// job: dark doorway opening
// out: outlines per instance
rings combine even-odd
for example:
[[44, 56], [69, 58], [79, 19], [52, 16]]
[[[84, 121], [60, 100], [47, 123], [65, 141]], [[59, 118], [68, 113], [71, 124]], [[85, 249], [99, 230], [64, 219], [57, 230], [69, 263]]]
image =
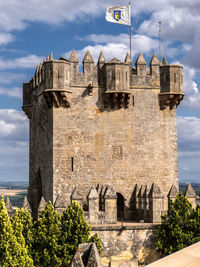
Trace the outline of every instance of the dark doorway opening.
[[119, 221], [123, 221], [124, 219], [124, 197], [121, 195], [123, 194], [117, 193], [117, 220]]

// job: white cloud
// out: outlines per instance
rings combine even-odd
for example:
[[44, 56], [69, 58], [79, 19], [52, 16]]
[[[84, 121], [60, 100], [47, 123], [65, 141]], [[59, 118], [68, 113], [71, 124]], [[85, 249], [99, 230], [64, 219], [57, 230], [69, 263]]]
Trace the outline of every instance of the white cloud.
[[198, 152], [200, 156], [200, 118], [194, 117], [185, 117], [179, 116], [177, 120], [178, 132], [178, 139], [180, 146], [180, 152], [190, 152], [194, 153], [194, 151]]
[[22, 88], [16, 87], [8, 88], [0, 87], [0, 95], [6, 95], [11, 97], [20, 98], [22, 97]]
[[20, 73], [4, 72], [0, 72], [0, 84], [11, 84], [16, 82], [20, 82], [20, 83], [24, 81], [27, 77], [24, 73]]
[[0, 70], [14, 69], [23, 68], [35, 68], [37, 64], [39, 64], [42, 60], [44, 58], [34, 55], [27, 55], [29, 56], [21, 57], [19, 58], [6, 60], [2, 58], [0, 58]]
[[[87, 50], [90, 51], [95, 61], [97, 62], [100, 52], [103, 51], [106, 60], [116, 57], [121, 60], [124, 60], [126, 54], [129, 49], [129, 35], [127, 34], [112, 35], [100, 34], [101, 35], [96, 34], [92, 34], [84, 37], [75, 37], [81, 40], [89, 40], [95, 44], [87, 46], [80, 50], [76, 51], [76, 52], [81, 62]], [[141, 52], [145, 55], [152, 57], [153, 53], [158, 51], [158, 40], [144, 35], [136, 34], [132, 36], [132, 57], [137, 56]], [[171, 42], [165, 42], [164, 50], [166, 51], [165, 55], [171, 57], [178, 53], [178, 49], [170, 47]], [[67, 51], [64, 56], [68, 58], [70, 57], [71, 51]]]
[[15, 129], [16, 128], [14, 124], [5, 122], [6, 121], [0, 120], [0, 136], [5, 136], [11, 134]]
[[[87, 46], [80, 50], [77, 50], [76, 52], [80, 62], [82, 62], [87, 50], [89, 50], [94, 60], [97, 62], [100, 53], [102, 50], [106, 59], [107, 60], [112, 59], [110, 58], [116, 57], [121, 60], [124, 60], [126, 54], [128, 50], [127, 46], [123, 44], [109, 43], [110, 44], [102, 45]], [[65, 53], [65, 55], [68, 59], [69, 58], [71, 54], [71, 51], [69, 51]]]
[[19, 111], [11, 109], [0, 109], [0, 136], [1, 140], [2, 140], [23, 141], [28, 140], [28, 120], [22, 111]]
[[1, 33], [0, 31], [0, 45], [3, 45], [8, 43], [14, 40], [13, 34], [12, 36], [10, 33]]
[[[199, 52], [200, 40], [200, 2], [195, 0], [188, 1], [184, 0], [179, 0], [175, 1], [169, 0], [163, 1], [159, 3], [153, 0], [150, 6], [146, 7], [141, 3], [137, 2], [136, 5], [136, 12], [142, 12], [141, 7], [144, 7], [144, 13], [149, 9], [150, 17], [140, 24], [138, 31], [141, 34], [145, 34], [151, 36], [158, 37], [158, 29], [159, 31], [158, 21], [162, 21], [162, 39], [164, 44], [166, 40], [171, 41], [175, 41], [174, 46], [176, 46], [178, 41], [182, 42], [182, 47], [180, 47], [179, 54], [185, 57], [184, 63], [189, 66], [194, 67], [200, 69], [200, 56]], [[163, 51], [166, 51], [164, 47]]]
[[0, 109], [0, 181], [17, 180], [23, 180], [28, 181], [28, 120], [22, 111], [11, 109]]
[[[153, 12], [149, 20], [145, 20], [140, 26], [139, 28], [139, 32], [150, 35], [154, 36], [158, 36], [158, 21], [162, 21], [162, 35], [165, 39], [172, 40], [179, 40], [183, 42], [189, 42], [193, 41], [195, 37], [196, 31], [198, 28], [197, 24], [198, 26], [200, 23], [200, 17], [199, 15], [195, 15], [189, 11], [187, 7], [181, 6], [183, 7], [179, 8], [172, 6], [170, 6], [166, 9], [161, 8], [161, 9], [155, 12]], [[187, 24], [185, 21], [186, 16], [187, 18]]]
[[193, 68], [191, 68], [185, 65], [183, 71], [184, 69], [184, 90], [185, 96], [182, 104], [184, 108], [185, 107], [188, 107], [194, 109], [200, 109], [200, 104], [199, 106], [200, 100], [200, 91], [198, 87], [198, 84], [195, 80], [196, 74], [197, 76], [197, 71]]
[[11, 0], [5, 1], [7, 2], [1, 1], [0, 4], [0, 11], [1, 9], [0, 18], [0, 30], [8, 31], [24, 29], [27, 25], [27, 22], [42, 22], [50, 24], [58, 24], [64, 21], [73, 21], [79, 19], [84, 19], [88, 20], [92, 15], [98, 16], [105, 12], [105, 9], [109, 2], [115, 2], [113, 1], [108, 1], [88, 0], [84, 1], [78, 0], [74, 1], [70, 0], [66, 1], [67, 0], [42, 0], [44, 1], [36, 0], [17, 0], [19, 1]]
[[187, 117], [179, 116], [177, 119], [178, 141], [178, 154], [179, 172], [179, 176], [181, 181], [199, 182], [200, 164], [199, 166], [200, 158], [200, 118], [196, 117]]

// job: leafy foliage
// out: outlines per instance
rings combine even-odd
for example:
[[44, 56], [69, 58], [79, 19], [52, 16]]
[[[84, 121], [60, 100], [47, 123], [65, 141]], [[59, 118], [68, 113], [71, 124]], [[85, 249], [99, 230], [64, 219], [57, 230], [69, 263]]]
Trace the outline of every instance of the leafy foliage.
[[58, 214], [51, 203], [46, 204], [38, 219], [34, 222], [29, 212], [25, 209], [17, 209], [11, 220], [9, 219], [3, 198], [2, 197], [0, 204], [0, 262], [4, 267], [17, 266], [27, 266], [25, 267], [34, 266], [40, 267], [53, 266], [68, 266], [79, 244], [91, 242], [95, 242], [99, 252], [101, 255], [102, 246], [99, 238], [97, 234], [90, 236], [90, 231], [91, 229], [84, 217], [84, 214], [82, 209], [77, 202], [72, 202], [70, 206], [64, 211], [61, 217]]
[[200, 240], [200, 206], [197, 206], [196, 210], [193, 209], [191, 204], [185, 196], [181, 193], [179, 193], [176, 198], [174, 202], [170, 201], [168, 211], [165, 215], [162, 216], [162, 224], [158, 228], [156, 233], [157, 239], [157, 248], [161, 251], [163, 255], [167, 255], [184, 248]]
[[50, 201], [49, 204], [46, 204], [44, 210], [41, 212], [40, 217], [37, 221], [35, 221], [33, 229], [33, 236], [34, 238], [32, 250], [33, 250], [33, 254], [34, 262], [36, 266], [60, 266], [61, 264], [61, 260], [59, 257], [60, 252], [61, 248], [59, 244], [60, 233], [59, 224], [59, 216], [55, 210], [54, 212], [54, 208]]
[[27, 246], [29, 254], [30, 255], [32, 254], [32, 250], [33, 238], [33, 232], [32, 234], [33, 228], [33, 220], [28, 210], [21, 208], [23, 209], [17, 209], [14, 216], [11, 219], [12, 225], [14, 230], [14, 234], [17, 235], [17, 227], [18, 223], [21, 223], [22, 225], [22, 234], [25, 240], [25, 242]]
[[61, 217], [61, 237], [60, 241], [62, 245], [61, 257], [63, 262], [64, 266], [67, 266], [70, 262], [79, 244], [85, 243], [88, 242], [90, 233], [90, 227], [86, 221], [84, 217], [84, 214], [82, 209], [77, 202], [72, 202], [72, 203], [63, 213]]
[[15, 231], [13, 230], [12, 225], [9, 219], [7, 211], [3, 197], [2, 196], [0, 203], [0, 258], [1, 266], [7, 267], [14, 266], [18, 267], [22, 266], [32, 267], [33, 263], [32, 259], [28, 256], [28, 252], [26, 247], [24, 238], [22, 234], [22, 228], [23, 228], [22, 224], [18, 221], [16, 221], [15, 226]]

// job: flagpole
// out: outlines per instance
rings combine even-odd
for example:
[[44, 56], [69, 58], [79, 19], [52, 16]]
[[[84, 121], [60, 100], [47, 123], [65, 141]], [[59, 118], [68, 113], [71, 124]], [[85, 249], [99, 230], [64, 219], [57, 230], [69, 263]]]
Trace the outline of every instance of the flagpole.
[[131, 29], [131, 18], [130, 5], [130, 1], [129, 4], [129, 11], [130, 21], [129, 32], [130, 46], [130, 57], [132, 62], [132, 52], [131, 54], [132, 46], [132, 42]]

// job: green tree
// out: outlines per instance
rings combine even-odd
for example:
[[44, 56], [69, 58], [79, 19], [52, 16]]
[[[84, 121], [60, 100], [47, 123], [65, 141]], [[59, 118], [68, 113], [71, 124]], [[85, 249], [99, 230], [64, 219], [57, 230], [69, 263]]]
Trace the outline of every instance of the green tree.
[[2, 196], [0, 203], [0, 260], [1, 266], [8, 267], [14, 266], [18, 267], [22, 267], [24, 266], [28, 267], [32, 267], [33, 263], [32, 259], [28, 256], [28, 252], [25, 245], [25, 241], [22, 234], [22, 224], [20, 223], [16, 224], [16, 226], [17, 232], [16, 230], [17, 235], [15, 236], [13, 228], [8, 216], [7, 210], [5, 206], [5, 202]]
[[17, 226], [20, 222], [22, 225], [22, 234], [25, 240], [26, 245], [28, 249], [29, 255], [29, 257], [32, 253], [33, 235], [33, 221], [32, 217], [30, 213], [27, 209], [23, 209], [23, 208], [17, 210], [11, 220], [13, 228], [15, 235], [19, 234], [18, 233], [18, 229]]
[[41, 213], [39, 219], [35, 221], [33, 228], [33, 235], [34, 239], [32, 249], [34, 262], [36, 266], [43, 266], [41, 267], [50, 266], [59, 266], [61, 265], [61, 261], [59, 257], [60, 251], [61, 249], [59, 244], [60, 232], [59, 226], [60, 222], [60, 218], [56, 211], [54, 211], [54, 208], [50, 201], [49, 203], [45, 205], [44, 209]]
[[91, 242], [95, 242], [97, 246], [99, 252], [101, 253], [101, 245], [100, 240], [97, 234], [93, 235], [95, 236], [90, 237], [90, 232], [91, 228], [88, 224], [84, 217], [84, 213], [82, 209], [78, 203], [74, 201], [73, 201], [63, 213], [61, 217], [61, 237], [60, 241], [62, 249], [61, 254], [62, 262], [63, 266], [68, 266], [73, 256], [77, 249], [79, 244]]
[[181, 193], [179, 193], [176, 198], [174, 202], [170, 200], [168, 211], [165, 215], [162, 216], [162, 224], [158, 228], [156, 232], [157, 240], [157, 248], [161, 251], [163, 255], [167, 255], [179, 250], [196, 242], [200, 240], [199, 236], [200, 230], [199, 224], [197, 224], [197, 220], [199, 220], [199, 214], [198, 216], [199, 209], [194, 210], [191, 204], [185, 196]]

